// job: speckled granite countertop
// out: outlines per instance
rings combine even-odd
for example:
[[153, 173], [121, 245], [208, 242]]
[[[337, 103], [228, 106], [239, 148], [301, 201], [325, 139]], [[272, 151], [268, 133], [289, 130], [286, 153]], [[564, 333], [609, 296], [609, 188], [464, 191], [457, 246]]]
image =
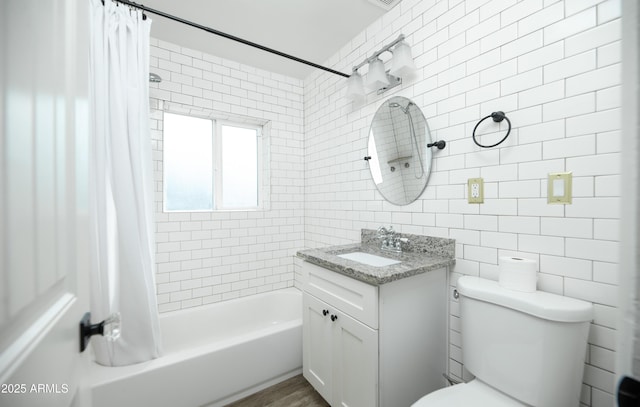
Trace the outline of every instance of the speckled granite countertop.
[[[375, 231], [362, 229], [362, 243], [333, 246], [323, 248], [299, 250], [297, 256], [311, 263], [373, 285], [379, 285], [455, 264], [455, 241], [451, 239], [440, 238], [407, 234], [398, 234], [402, 237], [409, 239], [409, 243], [402, 253], [397, 253], [380, 250], [379, 242], [375, 237]], [[338, 257], [338, 255], [353, 252], [363, 252], [401, 261], [401, 263], [388, 266], [377, 267]]]

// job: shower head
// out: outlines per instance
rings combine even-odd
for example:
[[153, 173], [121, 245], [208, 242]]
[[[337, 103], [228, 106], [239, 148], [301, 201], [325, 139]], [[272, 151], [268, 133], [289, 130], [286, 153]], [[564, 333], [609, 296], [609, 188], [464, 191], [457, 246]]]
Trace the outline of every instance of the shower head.
[[162, 79], [159, 75], [154, 73], [150, 73], [149, 76], [149, 82], [155, 83], [159, 83], [163, 80]]
[[410, 102], [408, 103], [406, 108], [404, 108], [399, 104], [395, 102], [391, 102], [390, 104], [389, 102], [389, 107], [394, 108], [399, 108], [401, 109], [403, 113], [408, 114], [409, 112], [409, 107], [414, 103]]

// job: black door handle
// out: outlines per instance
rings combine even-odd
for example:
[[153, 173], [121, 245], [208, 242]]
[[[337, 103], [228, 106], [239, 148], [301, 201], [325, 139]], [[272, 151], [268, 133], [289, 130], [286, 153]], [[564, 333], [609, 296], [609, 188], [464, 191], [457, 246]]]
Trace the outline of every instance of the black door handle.
[[636, 407], [640, 405], [640, 382], [630, 377], [626, 376], [620, 381], [617, 394], [618, 402], [618, 407]]

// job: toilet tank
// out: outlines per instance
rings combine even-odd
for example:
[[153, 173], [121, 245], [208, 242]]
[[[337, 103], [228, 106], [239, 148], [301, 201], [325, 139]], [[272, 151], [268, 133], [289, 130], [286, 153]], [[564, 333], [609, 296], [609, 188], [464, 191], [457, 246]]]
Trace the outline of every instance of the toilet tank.
[[524, 403], [534, 406], [578, 406], [582, 381], [589, 327], [593, 314], [592, 303], [539, 291], [528, 294], [503, 288], [497, 282], [476, 277], [464, 276], [459, 279], [457, 287], [460, 297], [460, 304], [463, 362], [465, 367], [481, 381]]

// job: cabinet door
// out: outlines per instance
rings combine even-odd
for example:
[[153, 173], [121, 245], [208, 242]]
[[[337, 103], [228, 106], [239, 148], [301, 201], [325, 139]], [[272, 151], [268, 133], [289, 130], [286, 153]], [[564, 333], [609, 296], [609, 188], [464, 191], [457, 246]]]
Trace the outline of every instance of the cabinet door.
[[348, 407], [375, 407], [378, 403], [378, 331], [374, 330], [343, 313], [333, 312], [331, 316], [335, 316], [333, 323], [335, 325], [333, 330], [334, 340], [333, 345], [334, 361], [333, 406]]
[[378, 329], [378, 287], [354, 279], [338, 273], [304, 261], [303, 268], [303, 272], [305, 276], [305, 291], [342, 312], [347, 314], [359, 321], [375, 329]]
[[330, 317], [328, 305], [309, 294], [303, 293], [303, 375], [326, 401], [331, 402], [333, 369], [332, 360], [332, 343], [333, 339], [332, 332], [333, 327]]

